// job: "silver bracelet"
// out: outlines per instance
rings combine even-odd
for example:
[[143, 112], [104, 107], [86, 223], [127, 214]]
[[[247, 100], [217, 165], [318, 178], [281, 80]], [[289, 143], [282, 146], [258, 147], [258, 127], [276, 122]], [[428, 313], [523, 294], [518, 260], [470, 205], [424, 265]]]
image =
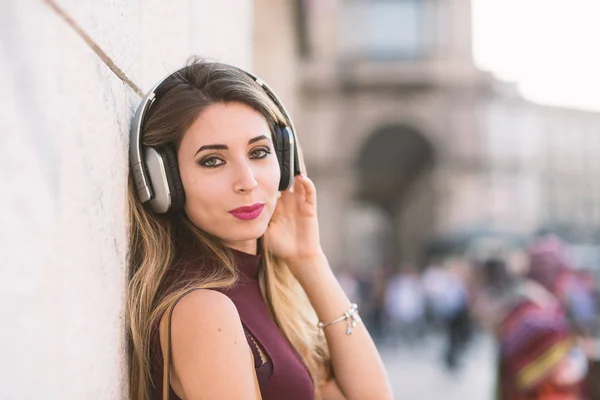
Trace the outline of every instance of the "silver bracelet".
[[339, 322], [347, 321], [347, 332], [346, 330], [347, 335], [352, 334], [352, 328], [356, 327], [358, 323], [362, 322], [358, 312], [358, 308], [357, 304], [353, 303], [348, 311], [347, 311], [340, 317], [328, 323], [319, 322], [317, 326], [318, 326], [320, 336], [322, 333], [324, 328]]

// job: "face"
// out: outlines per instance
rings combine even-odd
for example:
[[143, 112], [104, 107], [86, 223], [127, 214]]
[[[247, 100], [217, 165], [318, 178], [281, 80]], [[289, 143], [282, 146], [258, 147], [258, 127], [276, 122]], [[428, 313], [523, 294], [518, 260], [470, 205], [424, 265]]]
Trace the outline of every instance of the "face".
[[236, 101], [225, 104], [215, 104], [204, 110], [184, 134], [178, 152], [179, 168], [186, 196], [185, 212], [189, 218], [198, 228], [221, 239], [227, 246], [250, 253], [256, 253], [256, 240], [263, 235], [274, 211], [279, 195], [278, 187], [280, 178], [280, 171], [269, 127], [265, 118], [251, 107]]

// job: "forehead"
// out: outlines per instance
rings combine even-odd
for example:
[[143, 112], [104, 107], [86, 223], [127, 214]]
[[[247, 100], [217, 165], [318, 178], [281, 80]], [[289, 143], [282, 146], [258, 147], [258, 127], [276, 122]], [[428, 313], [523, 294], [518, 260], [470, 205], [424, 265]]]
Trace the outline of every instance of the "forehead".
[[205, 109], [196, 119], [190, 127], [184, 134], [182, 141], [182, 145], [199, 146], [210, 144], [222, 144], [230, 146], [241, 144], [245, 146], [248, 144], [248, 140], [260, 135], [272, 136], [267, 122], [263, 115], [251, 107], [245, 104], [237, 102], [231, 102], [229, 103], [220, 103], [212, 105]]

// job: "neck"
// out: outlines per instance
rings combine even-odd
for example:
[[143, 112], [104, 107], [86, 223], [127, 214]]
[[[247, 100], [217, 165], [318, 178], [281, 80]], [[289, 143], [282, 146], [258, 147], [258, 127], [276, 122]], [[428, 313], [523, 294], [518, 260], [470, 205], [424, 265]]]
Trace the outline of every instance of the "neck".
[[224, 245], [230, 248], [243, 252], [250, 254], [255, 255], [257, 254], [258, 244], [258, 239], [253, 240], [234, 242], [224, 242]]

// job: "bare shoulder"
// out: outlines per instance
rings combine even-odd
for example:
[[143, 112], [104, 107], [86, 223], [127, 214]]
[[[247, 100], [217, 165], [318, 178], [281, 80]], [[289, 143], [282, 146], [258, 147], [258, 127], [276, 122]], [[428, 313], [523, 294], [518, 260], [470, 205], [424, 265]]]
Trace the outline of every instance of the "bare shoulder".
[[[249, 349], [239, 315], [234, 304], [226, 295], [213, 290], [199, 289], [186, 294], [176, 305], [173, 310], [171, 325], [172, 372], [171, 381], [172, 387], [180, 397], [188, 399], [235, 398], [254, 391], [254, 376], [252, 355]], [[166, 340], [161, 331], [161, 348], [166, 349]], [[161, 325], [166, 323], [167, 312], [161, 321]], [[231, 385], [233, 378], [237, 384]]]
[[189, 292], [174, 307], [172, 319], [172, 327], [173, 333], [176, 329], [181, 333], [189, 328], [208, 327], [212, 325], [223, 325], [231, 327], [239, 325], [241, 329], [240, 317], [234, 304], [229, 297], [218, 291], [207, 289], [200, 289]]

